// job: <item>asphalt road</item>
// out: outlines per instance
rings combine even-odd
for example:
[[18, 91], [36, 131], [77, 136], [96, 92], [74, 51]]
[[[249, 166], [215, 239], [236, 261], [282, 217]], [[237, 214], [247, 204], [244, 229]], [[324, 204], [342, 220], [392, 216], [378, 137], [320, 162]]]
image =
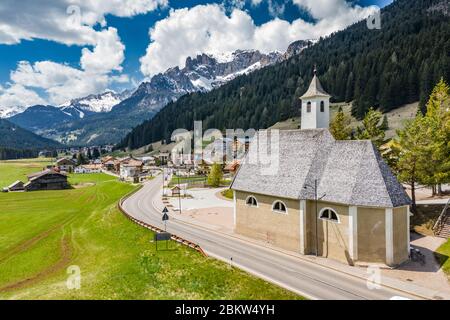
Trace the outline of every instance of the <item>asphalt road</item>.
[[[198, 244], [210, 256], [223, 260], [265, 279], [312, 299], [327, 299], [338, 300], [342, 299], [363, 300], [389, 299], [395, 296], [399, 296], [411, 299], [417, 298], [406, 293], [386, 287], [382, 287], [378, 289], [368, 289], [367, 285], [365, 280], [288, 255], [217, 232], [177, 220], [171, 219], [167, 225], [167, 231], [171, 233]], [[146, 183], [142, 189], [126, 200], [123, 204], [123, 209], [130, 215], [140, 220], [158, 227], [163, 228], [160, 211], [152, 205], [152, 201], [156, 193], [161, 192], [162, 176], [158, 176], [153, 180]]]

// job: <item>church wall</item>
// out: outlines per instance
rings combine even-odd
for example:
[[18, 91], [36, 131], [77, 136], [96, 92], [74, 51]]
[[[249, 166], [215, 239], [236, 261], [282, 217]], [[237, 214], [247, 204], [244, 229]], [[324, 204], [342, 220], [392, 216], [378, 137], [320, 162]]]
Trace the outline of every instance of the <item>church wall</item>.
[[[252, 194], [244, 192], [236, 191], [236, 227], [235, 232], [248, 237], [264, 241], [270, 244], [287, 250], [299, 252], [300, 250], [299, 201], [256, 194]], [[287, 214], [277, 213], [272, 211], [272, 205], [275, 200], [281, 200], [287, 207]], [[258, 208], [246, 206], [246, 200], [249, 195], [253, 195], [258, 200]]]
[[358, 260], [366, 262], [376, 262], [385, 263], [386, 259], [386, 251], [385, 222], [386, 218], [385, 213], [385, 209], [369, 208], [358, 207], [357, 216], [358, 240]]
[[408, 207], [401, 207], [393, 209], [393, 228], [394, 226], [393, 234], [394, 264], [399, 264], [407, 260], [409, 255], [408, 248], [409, 248], [408, 241], [408, 230], [407, 223]]
[[[315, 254], [316, 249], [315, 245], [316, 241], [315, 225], [315, 221], [317, 221], [317, 227], [318, 231], [317, 235], [319, 256], [321, 256], [339, 260], [346, 263], [350, 263], [349, 244], [349, 207], [347, 206], [324, 202], [319, 201], [317, 208], [317, 218], [316, 220], [315, 201], [307, 201], [307, 214], [308, 253]], [[339, 222], [335, 222], [318, 218], [320, 217], [320, 211], [325, 208], [329, 208], [334, 210], [339, 216]]]

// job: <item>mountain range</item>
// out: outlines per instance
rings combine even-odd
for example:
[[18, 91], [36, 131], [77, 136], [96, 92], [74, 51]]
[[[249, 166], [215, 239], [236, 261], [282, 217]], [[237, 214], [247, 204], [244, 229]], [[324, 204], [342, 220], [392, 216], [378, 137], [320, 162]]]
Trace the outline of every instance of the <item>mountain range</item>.
[[297, 41], [290, 45], [286, 53], [274, 52], [265, 54], [255, 50], [239, 50], [225, 55], [200, 54], [195, 57], [187, 57], [184, 68], [174, 67], [152, 77], [147, 81], [142, 82], [136, 90], [119, 93], [108, 91], [101, 94], [74, 99], [60, 106], [44, 106], [40, 105], [32, 106], [21, 112], [15, 110], [3, 111], [3, 115], [9, 115], [8, 120], [26, 129], [68, 145], [88, 145], [112, 143], [116, 143], [128, 133], [130, 129], [145, 120], [151, 118], [166, 105], [177, 100], [184, 95], [195, 92], [208, 92], [238, 77], [285, 60], [301, 52], [313, 43], [312, 41]]
[[4, 119], [0, 119], [0, 148], [23, 149], [35, 149], [35, 150], [48, 148], [52, 149], [53, 148], [63, 147], [60, 143], [54, 141], [37, 135], [14, 124]]
[[253, 129], [267, 128], [280, 121], [299, 116], [301, 104], [299, 97], [307, 90], [312, 78], [314, 66], [317, 65], [317, 73], [326, 91], [332, 95], [332, 101], [352, 103], [352, 115], [360, 120], [371, 107], [386, 112], [407, 104], [418, 102], [423, 113], [427, 101], [435, 84], [443, 77], [448, 83], [450, 79], [450, 25], [449, 21], [450, 3], [446, 0], [398, 0], [381, 10], [382, 29], [368, 29], [366, 21], [362, 21], [331, 35], [304, 49], [300, 55], [294, 55], [282, 61], [233, 80], [216, 89], [204, 94], [195, 93], [186, 95], [164, 107], [157, 115], [134, 128], [116, 147], [123, 149], [135, 149], [157, 141], [169, 141], [174, 130], [181, 128], [192, 130], [194, 120], [202, 120], [204, 130], [212, 128], [223, 130], [228, 128]]

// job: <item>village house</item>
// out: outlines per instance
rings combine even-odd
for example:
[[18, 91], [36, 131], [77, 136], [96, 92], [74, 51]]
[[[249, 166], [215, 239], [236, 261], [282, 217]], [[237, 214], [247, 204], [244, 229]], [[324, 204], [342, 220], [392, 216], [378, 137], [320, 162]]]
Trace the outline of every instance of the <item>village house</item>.
[[71, 173], [73, 172], [76, 165], [76, 164], [73, 160], [65, 158], [61, 158], [56, 161], [55, 167], [58, 168], [59, 171], [62, 171]]
[[74, 172], [80, 174], [80, 173], [89, 174], [94, 173], [98, 173], [102, 172], [102, 165], [100, 164], [86, 164], [88, 165], [83, 165], [76, 167]]
[[143, 170], [143, 162], [139, 160], [133, 158], [129, 158], [120, 162], [120, 178], [124, 179], [135, 178], [139, 177]]
[[[336, 141], [328, 130], [329, 118], [329, 96], [322, 87], [315, 74], [311, 84], [302, 101], [301, 130], [271, 131], [259, 131], [250, 145], [249, 151], [231, 186], [234, 193], [234, 217], [235, 231], [240, 234], [267, 242], [275, 246], [302, 254], [312, 254], [336, 259], [353, 265], [357, 262], [372, 263], [382, 263], [392, 266], [398, 265], [409, 258], [409, 211], [410, 199], [371, 141]], [[258, 141], [267, 134], [267, 141], [278, 141], [277, 159], [274, 163], [266, 164], [260, 161], [251, 161], [251, 154], [258, 154]], [[275, 164], [274, 168], [267, 170], [267, 166]]]
[[57, 190], [66, 189], [70, 187], [67, 176], [66, 174], [49, 169], [29, 175], [28, 176], [28, 182], [24, 186], [25, 191], [49, 190]]

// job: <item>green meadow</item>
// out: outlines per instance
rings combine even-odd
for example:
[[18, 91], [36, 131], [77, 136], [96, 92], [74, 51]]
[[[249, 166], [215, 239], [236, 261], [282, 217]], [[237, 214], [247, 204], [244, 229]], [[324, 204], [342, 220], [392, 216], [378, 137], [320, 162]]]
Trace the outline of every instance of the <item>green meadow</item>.
[[[151, 232], [132, 223], [117, 210], [117, 202], [122, 196], [134, 190], [135, 186], [117, 181], [113, 177], [102, 174], [70, 175], [70, 181], [74, 188], [69, 190], [7, 193], [0, 193], [0, 299], [297, 299], [301, 297], [213, 259], [204, 257], [196, 251], [173, 242], [169, 243], [169, 250], [156, 251]], [[45, 160], [0, 162], [0, 187], [17, 180], [27, 181], [25, 175], [45, 167]], [[72, 265], [80, 271], [80, 289], [68, 289], [67, 279], [73, 279], [69, 272]]]

